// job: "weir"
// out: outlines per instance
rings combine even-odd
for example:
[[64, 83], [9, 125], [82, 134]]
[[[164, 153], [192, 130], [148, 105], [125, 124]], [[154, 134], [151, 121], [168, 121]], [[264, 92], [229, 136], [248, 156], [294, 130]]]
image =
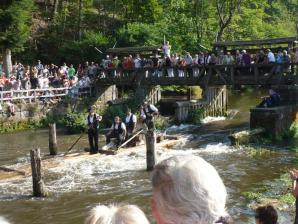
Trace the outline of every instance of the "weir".
[[175, 119], [180, 123], [187, 120], [191, 111], [196, 110], [201, 110], [201, 117], [202, 119], [208, 116], [225, 116], [227, 111], [227, 102], [228, 104], [227, 95], [227, 91], [226, 86], [219, 86], [215, 87], [208, 87], [206, 91], [202, 100], [194, 101], [186, 101], [176, 102], [175, 107]]

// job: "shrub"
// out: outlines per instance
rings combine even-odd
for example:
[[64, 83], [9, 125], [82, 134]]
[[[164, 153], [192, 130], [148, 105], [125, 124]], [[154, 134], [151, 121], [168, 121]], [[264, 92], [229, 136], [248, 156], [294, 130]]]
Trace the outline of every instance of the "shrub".
[[188, 122], [195, 124], [199, 124], [201, 123], [201, 119], [203, 119], [204, 113], [204, 108], [199, 108], [201, 109], [193, 109], [189, 111], [188, 120]]
[[109, 127], [112, 125], [115, 116], [119, 116], [122, 119], [124, 119], [126, 112], [127, 106], [123, 105], [114, 105], [107, 108], [106, 109], [103, 116], [103, 122], [102, 122], [105, 127]]
[[298, 138], [298, 121], [294, 121], [291, 126], [290, 129], [290, 136], [294, 138]]
[[63, 122], [66, 128], [67, 128], [67, 132], [71, 134], [76, 133], [82, 132], [84, 131], [86, 127], [85, 120], [86, 119], [84, 114], [82, 113], [67, 113], [63, 118]]

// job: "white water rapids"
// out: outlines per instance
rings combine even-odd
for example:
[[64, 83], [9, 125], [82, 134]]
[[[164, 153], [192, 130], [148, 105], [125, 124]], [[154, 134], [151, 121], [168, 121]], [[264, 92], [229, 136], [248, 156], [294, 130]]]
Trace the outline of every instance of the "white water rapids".
[[[47, 188], [50, 194], [49, 198], [43, 199], [46, 204], [51, 204], [60, 201], [67, 204], [69, 194], [78, 204], [81, 200], [85, 201], [77, 208], [80, 212], [71, 209], [69, 213], [78, 215], [80, 219], [85, 216], [84, 209], [92, 207], [96, 203], [100, 202], [105, 203], [115, 203], [119, 202], [134, 203], [139, 205], [149, 214], [150, 210], [144, 199], [150, 197], [151, 193], [150, 177], [146, 171], [146, 159], [145, 150], [136, 153], [113, 155], [94, 155], [99, 159], [83, 160], [63, 160], [60, 156], [55, 159], [60, 162], [59, 166], [45, 170], [44, 181]], [[193, 154], [201, 156], [216, 167], [224, 181], [230, 196], [228, 202], [228, 210], [233, 216], [237, 217], [237, 223], [254, 223], [252, 211], [245, 206], [245, 199], [240, 197], [241, 191], [239, 187], [249, 192], [251, 185], [250, 181], [246, 183], [245, 178], [252, 173], [256, 172], [255, 182], [261, 179], [259, 176], [263, 177], [259, 170], [269, 167], [265, 164], [258, 164], [258, 160], [251, 158], [247, 158], [243, 149], [238, 149], [230, 146], [226, 140], [226, 135], [219, 130], [214, 131], [214, 133], [196, 133], [198, 126], [192, 125], [171, 126], [166, 132], [168, 134], [179, 132], [184, 140], [172, 149], [158, 148], [157, 153], [159, 161], [174, 155], [189, 154]], [[19, 202], [26, 203], [39, 203], [39, 199], [34, 199], [31, 197], [32, 191], [32, 180], [30, 176], [23, 179], [4, 182], [0, 182], [0, 201], [10, 203]], [[282, 160], [277, 158], [267, 159], [267, 163], [272, 164], [273, 169], [277, 170]], [[18, 157], [17, 164], [10, 167], [13, 168], [29, 162], [29, 155], [25, 157]], [[289, 223], [289, 217], [286, 215], [280, 220], [279, 224], [284, 224]], [[53, 219], [51, 212], [45, 214], [47, 220]], [[222, 141], [212, 140], [214, 137], [223, 139]], [[284, 156], [283, 160], [289, 160], [292, 158]], [[265, 166], [263, 168], [258, 168], [259, 165]], [[240, 219], [246, 222], [239, 221], [239, 217], [244, 217]], [[210, 123], [215, 119], [209, 119]], [[201, 141], [207, 139], [207, 143]], [[81, 199], [81, 195], [87, 195]], [[52, 223], [60, 223], [57, 220]], [[5, 215], [5, 213], [0, 213], [0, 215]], [[64, 213], [60, 214], [63, 218]]]

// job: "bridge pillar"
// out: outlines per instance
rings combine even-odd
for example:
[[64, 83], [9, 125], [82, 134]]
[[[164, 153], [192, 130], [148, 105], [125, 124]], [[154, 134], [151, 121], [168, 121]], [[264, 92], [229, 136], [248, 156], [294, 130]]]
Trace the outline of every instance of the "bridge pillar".
[[138, 86], [136, 90], [136, 99], [138, 104], [142, 103], [145, 100], [151, 103], [152, 104], [157, 104], [161, 99], [161, 91], [160, 86]]
[[98, 107], [104, 106], [107, 102], [108, 101], [113, 101], [117, 99], [118, 99], [118, 90], [116, 86], [117, 85], [111, 85], [109, 86], [104, 86], [96, 87], [94, 90], [94, 96], [95, 100], [94, 105]]

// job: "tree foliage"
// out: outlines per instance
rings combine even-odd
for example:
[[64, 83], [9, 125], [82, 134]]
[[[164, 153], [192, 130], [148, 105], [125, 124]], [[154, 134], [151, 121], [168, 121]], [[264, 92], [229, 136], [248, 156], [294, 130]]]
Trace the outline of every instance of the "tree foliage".
[[28, 39], [29, 35], [30, 27], [30, 22], [34, 8], [34, 2], [31, 0], [6, 0], [0, 4], [0, 48], [8, 48], [17, 51], [22, 50], [24, 45]]
[[[173, 52], [181, 52], [185, 50], [193, 52], [199, 51], [201, 45], [210, 48], [216, 38], [223, 40], [242, 40], [289, 36], [296, 35], [296, 24], [298, 24], [298, 5], [297, 0], [191, 0], [77, 0], [54, 0], [50, 1], [16, 0], [4, 0], [0, 7], [0, 48], [11, 47], [20, 50], [25, 42], [28, 51], [16, 56], [24, 60], [32, 60], [35, 56], [45, 61], [53, 61], [57, 63], [64, 61], [75, 62], [83, 60], [96, 60], [103, 56], [93, 48], [96, 47], [104, 52], [108, 47], [113, 47], [116, 42], [116, 47], [153, 45], [159, 45], [163, 43], [164, 37], [171, 43]], [[34, 2], [38, 9], [34, 14], [34, 23], [28, 24], [34, 9]], [[30, 41], [26, 41], [31, 27]]]

